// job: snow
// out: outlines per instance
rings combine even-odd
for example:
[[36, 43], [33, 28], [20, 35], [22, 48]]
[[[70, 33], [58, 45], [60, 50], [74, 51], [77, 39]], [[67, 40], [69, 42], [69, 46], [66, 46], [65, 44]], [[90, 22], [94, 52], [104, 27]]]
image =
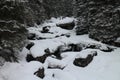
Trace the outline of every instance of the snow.
[[51, 52], [55, 51], [58, 46], [62, 44], [63, 44], [63, 43], [56, 40], [39, 40], [34, 42], [35, 44], [36, 45], [32, 47], [30, 51], [33, 56], [36, 57], [41, 56], [45, 54], [44, 50], [48, 48], [49, 48], [50, 52]]
[[[107, 45], [89, 38], [87, 34], [85, 35], [75, 35], [75, 31], [73, 30], [65, 30], [55, 26], [57, 25], [55, 24], [64, 22], [67, 23], [68, 21], [72, 21], [75, 19], [71, 18], [61, 18], [55, 19], [57, 18], [52, 18], [52, 19], [42, 25], [35, 27], [28, 28], [29, 32], [37, 34], [38, 37], [44, 37], [47, 39], [37, 40], [30, 40], [30, 42], [34, 42], [35, 44], [30, 50], [30, 51], [25, 48], [23, 50], [19, 56], [20, 60], [19, 63], [11, 63], [7, 62], [1, 67], [0, 68], [0, 80], [120, 80], [120, 56], [120, 49], [119, 47], [115, 47], [114, 51], [110, 52], [104, 52], [100, 50], [101, 49], [107, 49]], [[85, 45], [94, 44], [101, 45], [100, 48], [100, 49], [83, 49], [82, 51], [74, 52], [65, 52], [61, 53], [62, 58], [61, 60], [57, 59], [53, 56], [49, 56], [45, 61], [45, 63], [41, 63], [37, 61], [26, 62], [25, 58], [27, 54], [32, 54], [34, 58], [35, 57], [41, 56], [45, 54], [44, 50], [48, 48], [51, 51], [49, 52], [54, 52], [59, 46], [64, 45], [64, 46], [71, 43], [78, 44], [87, 44]], [[93, 61], [86, 67], [79, 67], [74, 65], [73, 62], [75, 59], [80, 57], [85, 58], [88, 54], [92, 54], [93, 51], [97, 51], [98, 55], [94, 57]], [[40, 68], [44, 68], [45, 70], [45, 77], [42, 79], [38, 77], [35, 75], [33, 74]], [[53, 34], [47, 33], [41, 33], [42, 27], [47, 26], [51, 26], [49, 32], [53, 32]], [[60, 35], [62, 34], [69, 34], [70, 36], [71, 37], [61, 36], [55, 38], [56, 35]], [[51, 69], [47, 67], [51, 67], [53, 69]]]
[[52, 19], [48, 21], [58, 24], [62, 24], [72, 22], [77, 20], [73, 17], [64, 17], [66, 18], [61, 17], [59, 18], [50, 18]]
[[88, 37], [88, 35], [74, 36], [75, 35], [71, 36], [72, 37], [68, 38], [64, 36], [56, 38], [51, 39], [39, 40], [31, 41], [35, 43], [35, 46], [32, 47], [30, 51], [33, 56], [36, 57], [41, 56], [45, 54], [44, 50], [48, 48], [50, 51], [50, 52], [54, 52], [58, 46], [62, 45], [66, 45], [72, 43], [77, 44], [81, 44], [79, 43], [83, 44], [87, 44], [85, 45], [90, 44], [99, 44], [103, 45], [99, 48], [102, 49], [106, 49], [107, 47], [107, 46], [99, 42], [93, 40]]
[[118, 51], [120, 51], [120, 49], [119, 49], [114, 52], [110, 53], [106, 53], [98, 51], [99, 55], [95, 57], [93, 61], [91, 61], [93, 62], [89, 64], [86, 68], [82, 68], [78, 67], [77, 68], [70, 65], [69, 67], [65, 67], [67, 68], [63, 70], [68, 71], [71, 73], [72, 73], [76, 75], [76, 78], [77, 76], [79, 80], [119, 80], [120, 78], [119, 73], [120, 75], [120, 69], [119, 71], [120, 64], [119, 59], [120, 61], [120, 57]]
[[55, 58], [48, 57], [46, 60], [45, 66], [46, 64], [48, 68], [49, 67], [54, 68], [56, 67], [63, 68], [66, 66], [66, 63], [61, 61], [62, 60], [53, 59]]
[[[55, 78], [59, 80], [76, 80], [76, 78], [68, 72], [67, 71], [55, 70], [54, 75], [55, 73]], [[62, 76], [62, 77], [61, 78], [61, 76]]]
[[42, 65], [40, 62], [38, 62], [32, 61], [34, 62], [26, 63], [5, 63], [1, 70], [0, 71], [1, 75], [0, 76], [1, 77], [4, 79], [0, 79], [1, 80], [40, 80], [40, 78], [39, 78], [34, 75], [33, 75], [35, 71], [36, 71], [43, 66]]

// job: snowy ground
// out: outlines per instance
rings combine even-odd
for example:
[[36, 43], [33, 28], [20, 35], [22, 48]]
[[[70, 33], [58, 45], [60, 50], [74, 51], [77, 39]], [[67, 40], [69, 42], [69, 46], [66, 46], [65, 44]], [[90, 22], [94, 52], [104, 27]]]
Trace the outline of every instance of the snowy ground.
[[[103, 45], [99, 48], [106, 48], [106, 46], [109, 46], [96, 41], [89, 38], [87, 34], [85, 35], [76, 36], [75, 34], [75, 30], [65, 30], [59, 27], [56, 27], [57, 22], [58, 23], [62, 23], [71, 21], [75, 18], [65, 18], [64, 20], [52, 18], [52, 19], [46, 22], [42, 25], [32, 28], [34, 27], [29, 28], [28, 30], [32, 33], [36, 33], [37, 35], [37, 37], [43, 37], [47, 39], [37, 40], [30, 40], [30, 42], [34, 42], [35, 44], [30, 50], [30, 51], [24, 48], [20, 56], [20, 62], [18, 63], [12, 63], [6, 62], [0, 69], [0, 80], [120, 80], [120, 48], [114, 47], [115, 48], [114, 51], [110, 52], [104, 52], [99, 49], [83, 49], [82, 51], [78, 52], [65, 52], [61, 54], [62, 58], [62, 60], [59, 60], [55, 58], [51, 57], [47, 57], [47, 60], [46, 58], [45, 63], [41, 63], [37, 61], [33, 61], [29, 62], [26, 61], [25, 58], [28, 53], [32, 54], [34, 57], [41, 56], [45, 54], [44, 50], [48, 48], [49, 48], [51, 52], [54, 52], [57, 47], [61, 45], [64, 45], [70, 43], [95, 44], [99, 44]], [[82, 57], [86, 57], [90, 51], [97, 51], [98, 53], [98, 54], [88, 66], [83, 68], [84, 67], [78, 67], [73, 64], [73, 62], [75, 58], [80, 56]], [[41, 68], [44, 67], [45, 69], [45, 77], [42, 79], [33, 74], [35, 72], [40, 68]], [[46, 33], [42, 33], [40, 32], [45, 25], [50, 26], [50, 31], [48, 31], [53, 33], [54, 34]], [[55, 67], [53, 66], [58, 66], [62, 68], [64, 67], [64, 69], [63, 70], [59, 69], [49, 69], [48, 66]], [[70, 35], [70, 37], [62, 36], [59, 35], [64, 34]], [[60, 37], [55, 37], [55, 36], [59, 36]]]

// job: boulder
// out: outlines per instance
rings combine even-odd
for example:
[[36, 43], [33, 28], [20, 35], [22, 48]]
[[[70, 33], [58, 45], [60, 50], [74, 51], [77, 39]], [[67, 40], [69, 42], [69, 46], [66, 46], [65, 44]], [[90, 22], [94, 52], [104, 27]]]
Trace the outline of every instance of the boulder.
[[47, 57], [51, 55], [52, 54], [45, 54], [42, 56], [36, 57], [35, 60], [40, 61], [38, 62], [44, 63]]
[[47, 58], [45, 63], [47, 63], [47, 68], [50, 69], [59, 69], [63, 70], [66, 66], [66, 63], [65, 63], [61, 60], [56, 59], [55, 56], [51, 55], [53, 56], [51, 56]]
[[82, 50], [82, 47], [78, 44], [70, 44], [67, 46], [71, 48], [71, 51], [78, 52]]
[[40, 63], [44, 63], [47, 57], [52, 55], [49, 49], [48, 48], [44, 50], [45, 54], [41, 56], [35, 58], [36, 60], [42, 62]]
[[32, 54], [27, 54], [26, 59], [26, 61], [30, 62], [31, 61], [38, 61], [42, 63], [44, 63], [47, 57], [52, 55], [49, 50], [50, 49], [45, 49], [44, 52], [45, 50], [45, 54], [41, 56], [35, 57], [34, 58]]
[[44, 68], [39, 68], [38, 71], [37, 71], [33, 74], [43, 79], [45, 76], [45, 72]]
[[33, 42], [29, 42], [31, 43], [27, 44], [26, 48], [29, 50], [30, 50], [33, 45], [34, 47], [34, 43]]
[[108, 47], [108, 46], [105, 48], [100, 48], [101, 51], [106, 52], [110, 52], [114, 51], [114, 48]]
[[77, 58], [76, 57], [73, 63], [75, 66], [84, 67], [88, 66], [92, 61], [95, 55], [96, 56], [97, 56], [97, 52], [95, 52], [97, 51], [93, 52], [93, 54], [88, 54], [86, 58], [81, 58], [83, 57]]
[[68, 44], [66, 45], [62, 45], [58, 46], [56, 50], [52, 53], [55, 57], [56, 56], [57, 59], [62, 59], [61, 54], [64, 52], [78, 52], [82, 50], [82, 46], [78, 44]]
[[49, 31], [50, 26], [45, 26], [44, 28], [43, 26], [41, 33], [48, 33]]
[[33, 54], [27, 54], [26, 59], [27, 62], [33, 61], [37, 61], [36, 60], [32, 55]]
[[66, 23], [60, 23], [56, 24], [57, 26], [63, 28], [63, 29], [72, 30], [75, 26], [75, 22], [73, 20], [72, 22]]
[[91, 49], [98, 49], [104, 52], [111, 52], [115, 49], [106, 45], [97, 44], [93, 43], [94, 44], [87, 44], [85, 48], [88, 49], [88, 48]]

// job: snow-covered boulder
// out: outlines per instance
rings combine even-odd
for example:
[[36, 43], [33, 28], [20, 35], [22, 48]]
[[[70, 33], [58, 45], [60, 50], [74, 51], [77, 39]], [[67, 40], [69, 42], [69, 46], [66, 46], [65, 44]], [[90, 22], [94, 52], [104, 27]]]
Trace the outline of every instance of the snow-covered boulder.
[[75, 19], [73, 18], [66, 17], [64, 18], [59, 19], [61, 20], [56, 21], [56, 24], [57, 26], [62, 28], [63, 29], [72, 30], [75, 26]]
[[36, 57], [29, 53], [28, 55], [27, 53], [26, 59], [28, 62], [33, 61], [38, 61], [42, 63], [44, 63], [47, 57], [52, 55], [52, 54], [49, 50], [48, 48], [43, 51], [46, 53], [40, 56], [36, 56]]
[[104, 44], [98, 44], [94, 43], [90, 43], [86, 45], [86, 50], [87, 48], [92, 49], [98, 49], [105, 52], [110, 52], [114, 50], [115, 49]]
[[84, 56], [84, 57], [80, 55], [79, 58], [77, 55], [77, 59], [76, 57], [73, 63], [75, 66], [84, 67], [88, 66], [89, 62], [90, 64], [93, 59], [95, 55], [96, 56], [97, 56], [97, 52], [96, 51], [86, 52], [88, 51], [83, 51], [82, 54], [85, 55], [87, 54], [87, 56]]
[[73, 21], [74, 22], [64, 23], [58, 23], [57, 26], [63, 28], [63, 29], [72, 30], [75, 26], [75, 22]]
[[47, 68], [52, 69], [59, 69], [63, 70], [65, 68], [66, 64], [66, 63], [61, 60], [56, 59], [53, 57], [48, 57], [45, 62], [45, 63], [47, 66]]

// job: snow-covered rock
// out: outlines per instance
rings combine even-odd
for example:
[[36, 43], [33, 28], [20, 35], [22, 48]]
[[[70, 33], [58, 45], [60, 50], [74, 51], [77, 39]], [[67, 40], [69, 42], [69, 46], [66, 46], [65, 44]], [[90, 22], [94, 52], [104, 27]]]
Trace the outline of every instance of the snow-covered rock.
[[33, 61], [35, 62], [25, 63], [26, 62], [20, 63], [5, 63], [5, 64], [0, 70], [0, 75], [1, 73], [0, 78], [3, 78], [0, 80], [6, 80], [4, 79], [9, 80], [40, 80], [40, 78], [38, 78], [38, 77], [34, 75], [34, 72], [38, 70], [39, 68], [43, 67], [41, 63], [37, 62]]
[[81, 54], [77, 55], [77, 59], [76, 57], [73, 63], [75, 66], [84, 67], [88, 66], [92, 61], [94, 58], [94, 56], [97, 56], [97, 51], [93, 51], [89, 52], [89, 50], [85, 50], [80, 52], [83, 54], [79, 55]]
[[[46, 22], [42, 25], [40, 25], [36, 27], [32, 27], [28, 28], [28, 29], [30, 33], [34, 33], [36, 35], [35, 40], [29, 40], [30, 42], [23, 50], [19, 56], [20, 60], [19, 59], [19, 63], [6, 63], [1, 67], [0, 68], [0, 80], [119, 80], [120, 78], [119, 73], [120, 75], [120, 69], [119, 71], [120, 63], [120, 55], [119, 57], [120, 48], [119, 48], [112, 46], [107, 45], [89, 38], [89, 35], [75, 35], [75, 33], [74, 29], [72, 30], [65, 30], [61, 28], [56, 26], [56, 23], [57, 22], [59, 22], [59, 20], [57, 21], [55, 22]], [[46, 25], [49, 26], [49, 31], [44, 33], [41, 32]], [[44, 37], [46, 39], [37, 39], [40, 37]], [[67, 37], [66, 36], [64, 36], [69, 34], [71, 36]], [[57, 36], [59, 37], [54, 37]]]

